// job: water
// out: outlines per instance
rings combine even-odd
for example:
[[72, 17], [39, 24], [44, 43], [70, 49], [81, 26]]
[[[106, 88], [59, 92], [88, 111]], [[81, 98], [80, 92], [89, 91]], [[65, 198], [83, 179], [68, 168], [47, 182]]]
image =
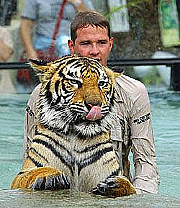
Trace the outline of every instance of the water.
[[10, 184], [17, 172], [21, 169], [22, 159], [23, 124], [24, 120], [24, 111], [29, 95], [25, 94], [0, 94], [0, 177], [0, 207], [21, 207], [25, 208], [32, 207], [74, 207], [118, 207], [155, 208], [180, 207], [180, 125], [180, 93], [169, 91], [165, 89], [151, 89], [149, 90], [150, 96], [152, 113], [153, 117], [153, 124], [157, 158], [157, 162], [161, 179], [161, 182], [158, 195], [144, 195], [134, 196], [112, 199], [96, 196], [94, 197], [88, 194], [67, 191], [53, 192], [25, 192], [17, 190], [10, 190]]
[[164, 91], [156, 92], [150, 94], [152, 107], [153, 123], [155, 139], [156, 148], [157, 156], [157, 162], [159, 169], [161, 180], [160, 193], [165, 194], [169, 196], [180, 197], [180, 150], [179, 152], [180, 146], [180, 92]]

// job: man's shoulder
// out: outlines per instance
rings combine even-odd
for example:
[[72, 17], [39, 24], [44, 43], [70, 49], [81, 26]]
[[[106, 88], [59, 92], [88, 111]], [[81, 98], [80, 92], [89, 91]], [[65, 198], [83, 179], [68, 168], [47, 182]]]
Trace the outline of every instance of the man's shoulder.
[[40, 91], [41, 85], [42, 84], [38, 84], [34, 89], [31, 94], [29, 99], [28, 103], [32, 103], [38, 99]]
[[37, 85], [32, 92], [31, 95], [35, 94], [39, 94], [40, 90], [42, 84], [41, 83]]
[[120, 97], [117, 99], [126, 101], [128, 100], [134, 103], [135, 101], [141, 97], [147, 97], [147, 90], [144, 84], [141, 82], [135, 79], [125, 75], [122, 75], [116, 78], [115, 88], [115, 91], [118, 97]]
[[[148, 92], [144, 84], [141, 82], [137, 80], [125, 75], [121, 75], [121, 76], [116, 78], [115, 87], [115, 100], [120, 101], [123, 103], [125, 103], [127, 108], [129, 108], [129, 112], [132, 112], [132, 108], [134, 107], [139, 110], [139, 106], [143, 106], [147, 105], [145, 108], [149, 105], [149, 99]], [[136, 105], [133, 104], [137, 103], [136, 104]], [[141, 104], [144, 103], [143, 105]], [[137, 106], [138, 104], [138, 108]]]
[[134, 93], [136, 94], [145, 90], [146, 92], [146, 88], [144, 84], [138, 80], [135, 79], [128, 76], [122, 74], [122, 75], [116, 78], [117, 87], [119, 86], [123, 90], [130, 93]]

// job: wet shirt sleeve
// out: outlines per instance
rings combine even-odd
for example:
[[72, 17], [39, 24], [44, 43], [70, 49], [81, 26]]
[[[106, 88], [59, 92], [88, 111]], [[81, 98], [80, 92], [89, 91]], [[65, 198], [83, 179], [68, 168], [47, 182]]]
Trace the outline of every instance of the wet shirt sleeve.
[[146, 89], [143, 84], [139, 90], [133, 104], [131, 115], [132, 115], [130, 123], [131, 129], [132, 150], [134, 163], [135, 174], [134, 178], [133, 183], [138, 193], [158, 193], [158, 188], [159, 178], [156, 164], [155, 151], [154, 140], [152, 126], [152, 120], [151, 115], [150, 104], [148, 94]]
[[24, 132], [23, 147], [23, 159], [27, 158], [26, 157], [26, 153], [28, 152], [30, 144], [35, 134], [36, 116], [36, 105], [39, 97], [40, 85], [38, 85], [34, 90], [30, 96], [30, 97], [27, 104], [25, 114]]

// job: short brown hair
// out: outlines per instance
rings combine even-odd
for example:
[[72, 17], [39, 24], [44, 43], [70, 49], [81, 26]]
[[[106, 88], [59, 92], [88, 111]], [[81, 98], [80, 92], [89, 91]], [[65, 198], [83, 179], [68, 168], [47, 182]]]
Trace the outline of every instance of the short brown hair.
[[71, 23], [71, 39], [74, 43], [77, 37], [77, 33], [76, 33], [79, 28], [82, 28], [88, 25], [90, 25], [103, 28], [107, 28], [108, 30], [108, 34], [109, 38], [111, 37], [110, 30], [110, 25], [108, 21], [104, 16], [97, 12], [93, 11], [83, 11], [85, 12], [80, 12], [76, 15]]

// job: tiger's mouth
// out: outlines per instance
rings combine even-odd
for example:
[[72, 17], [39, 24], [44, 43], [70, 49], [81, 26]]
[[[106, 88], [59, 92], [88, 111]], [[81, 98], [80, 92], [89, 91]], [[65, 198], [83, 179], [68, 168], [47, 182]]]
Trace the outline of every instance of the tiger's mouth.
[[89, 112], [86, 116], [86, 118], [87, 120], [94, 121], [98, 120], [102, 118], [101, 107], [99, 106], [94, 106], [90, 104], [88, 104], [91, 108]]
[[104, 119], [110, 112], [110, 106], [108, 105], [103, 105], [100, 103], [92, 103], [94, 102], [88, 103], [84, 102], [84, 104], [73, 104], [68, 107], [69, 111], [67, 111], [71, 114], [68, 114], [73, 116], [73, 118], [71, 121], [71, 123], [75, 123], [74, 122], [77, 124], [84, 123], [87, 125], [90, 123], [96, 123]]

